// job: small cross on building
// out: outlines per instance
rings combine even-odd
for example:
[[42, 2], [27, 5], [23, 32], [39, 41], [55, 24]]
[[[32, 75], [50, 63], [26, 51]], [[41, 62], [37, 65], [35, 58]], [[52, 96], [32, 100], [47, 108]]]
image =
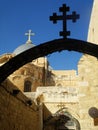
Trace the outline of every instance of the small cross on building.
[[32, 33], [32, 30], [30, 30], [26, 33], [24, 34], [29, 37], [28, 38], [27, 42], [31, 42], [31, 36], [34, 36], [36, 34]]
[[62, 108], [66, 107], [65, 106], [65, 104], [61, 102], [61, 103], [57, 105], [57, 107]]
[[59, 11], [62, 12], [62, 15], [58, 15], [55, 13], [53, 13], [53, 16], [50, 16], [50, 20], [54, 22], [52, 23], [57, 23], [57, 20], [62, 20], [63, 22], [63, 31], [60, 32], [60, 36], [63, 36], [63, 38], [68, 38], [66, 37], [70, 35], [70, 31], [67, 31], [67, 20], [72, 20], [72, 22], [76, 22], [77, 19], [79, 19], [79, 15], [75, 13], [77, 12], [74, 11], [74, 13], [73, 11], [71, 15], [67, 15], [67, 12], [71, 9], [65, 5], [67, 4], [63, 4], [63, 6], [59, 8]]

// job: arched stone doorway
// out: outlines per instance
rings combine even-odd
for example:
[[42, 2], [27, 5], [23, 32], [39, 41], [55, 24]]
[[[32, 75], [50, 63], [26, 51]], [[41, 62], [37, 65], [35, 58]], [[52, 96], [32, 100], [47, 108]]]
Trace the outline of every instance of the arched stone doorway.
[[72, 116], [66, 109], [63, 109], [59, 110], [56, 114], [56, 118], [57, 118], [55, 122], [55, 130], [80, 130], [80, 125], [77, 119]]
[[67, 109], [63, 108], [58, 111], [53, 115], [49, 117], [48, 118], [44, 124], [44, 130], [81, 130], [79, 121], [69, 112], [68, 111]]
[[55, 121], [55, 130], [80, 130], [80, 126], [77, 120], [71, 116], [68, 112], [63, 113], [65, 114], [61, 114], [57, 117], [59, 118]]

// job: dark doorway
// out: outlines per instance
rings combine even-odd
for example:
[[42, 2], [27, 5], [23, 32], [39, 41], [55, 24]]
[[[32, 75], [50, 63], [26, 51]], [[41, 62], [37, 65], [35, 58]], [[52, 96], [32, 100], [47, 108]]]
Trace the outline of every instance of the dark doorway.
[[67, 108], [61, 108], [61, 109], [57, 111], [54, 115], [49, 116], [44, 122], [44, 130], [81, 130], [79, 121], [75, 118], [68, 112]]
[[74, 120], [73, 120], [69, 117], [65, 115], [60, 115], [56, 121], [55, 124], [55, 130], [78, 130], [76, 128], [76, 124]]

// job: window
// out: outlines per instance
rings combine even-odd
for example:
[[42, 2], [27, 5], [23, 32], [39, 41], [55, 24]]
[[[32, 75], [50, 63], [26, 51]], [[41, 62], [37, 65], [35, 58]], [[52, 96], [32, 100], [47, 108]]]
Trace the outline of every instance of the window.
[[30, 81], [25, 81], [24, 86], [24, 92], [31, 92], [31, 88], [32, 84]]

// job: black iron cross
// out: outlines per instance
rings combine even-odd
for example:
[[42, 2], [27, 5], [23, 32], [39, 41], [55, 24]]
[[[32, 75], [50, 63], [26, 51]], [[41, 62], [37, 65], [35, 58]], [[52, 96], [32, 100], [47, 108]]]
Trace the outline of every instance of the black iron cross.
[[59, 11], [63, 13], [62, 15], [58, 15], [55, 13], [53, 13], [53, 16], [50, 16], [50, 20], [54, 22], [52, 23], [57, 23], [57, 20], [62, 20], [63, 22], [63, 31], [60, 32], [60, 36], [63, 36], [63, 38], [68, 38], [66, 37], [70, 35], [70, 31], [67, 31], [67, 20], [72, 20], [72, 22], [76, 22], [77, 19], [79, 19], [79, 15], [75, 13], [77, 12], [73, 11], [71, 15], [67, 15], [67, 11], [68, 11], [71, 9], [65, 5], [67, 4], [63, 4], [63, 6], [59, 8]]

